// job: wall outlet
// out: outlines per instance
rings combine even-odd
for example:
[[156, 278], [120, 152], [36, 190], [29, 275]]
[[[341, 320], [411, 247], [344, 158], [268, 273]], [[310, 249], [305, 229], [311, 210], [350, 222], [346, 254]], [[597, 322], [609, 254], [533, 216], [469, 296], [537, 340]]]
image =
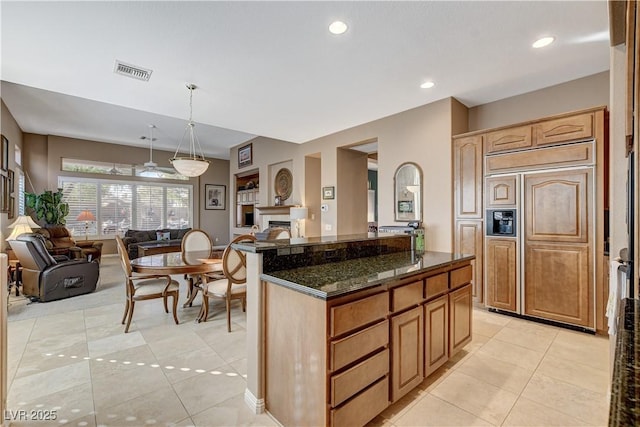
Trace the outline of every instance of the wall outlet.
[[332, 224], [325, 224], [325, 231], [332, 231]]
[[328, 204], [322, 204], [321, 207], [321, 211], [323, 212], [327, 212], [329, 209]]
[[215, 237], [214, 240], [214, 242], [217, 242], [215, 243], [219, 242], [219, 237]]

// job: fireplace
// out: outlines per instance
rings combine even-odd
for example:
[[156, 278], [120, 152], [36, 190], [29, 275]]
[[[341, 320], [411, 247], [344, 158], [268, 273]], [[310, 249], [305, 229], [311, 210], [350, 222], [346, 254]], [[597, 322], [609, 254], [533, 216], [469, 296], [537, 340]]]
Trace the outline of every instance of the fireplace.
[[291, 228], [291, 222], [289, 221], [274, 220], [270, 220], [269, 222], [268, 220], [268, 227], [271, 228], [276, 228], [274, 227], [280, 228], [284, 228], [290, 230]]

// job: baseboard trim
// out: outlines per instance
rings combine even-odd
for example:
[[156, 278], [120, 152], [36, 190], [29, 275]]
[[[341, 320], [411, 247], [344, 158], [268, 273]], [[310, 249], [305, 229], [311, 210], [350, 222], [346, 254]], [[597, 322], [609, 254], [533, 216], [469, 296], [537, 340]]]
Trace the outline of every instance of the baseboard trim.
[[245, 390], [244, 398], [245, 402], [252, 412], [256, 414], [261, 414], [265, 412], [265, 404], [264, 399], [260, 399], [256, 398], [252, 392], [248, 389]]

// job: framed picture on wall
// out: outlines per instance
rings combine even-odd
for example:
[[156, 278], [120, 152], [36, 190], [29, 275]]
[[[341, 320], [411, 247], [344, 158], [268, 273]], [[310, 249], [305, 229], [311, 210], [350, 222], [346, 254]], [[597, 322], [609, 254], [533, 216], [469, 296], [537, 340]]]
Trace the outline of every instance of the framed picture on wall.
[[14, 196], [10, 196], [9, 199], [8, 215], [8, 219], [13, 219], [15, 215], [15, 200]]
[[8, 212], [9, 206], [9, 200], [8, 181], [8, 177], [4, 175], [0, 175], [0, 192], [1, 196], [0, 205], [0, 212]]
[[238, 168], [247, 166], [252, 165], [252, 145], [251, 143], [249, 144], [239, 148], [238, 151]]
[[1, 136], [0, 157], [0, 168], [3, 172], [8, 170], [9, 156], [9, 142], [7, 138], [3, 135]]
[[14, 171], [12, 170], [8, 170], [8, 191], [10, 194], [14, 193], [15, 189], [14, 175]]
[[205, 184], [205, 210], [222, 210], [226, 209], [225, 205], [226, 195], [226, 185], [209, 184]]
[[322, 198], [325, 200], [331, 200], [335, 198], [335, 187], [331, 186], [327, 187], [323, 187], [322, 190]]

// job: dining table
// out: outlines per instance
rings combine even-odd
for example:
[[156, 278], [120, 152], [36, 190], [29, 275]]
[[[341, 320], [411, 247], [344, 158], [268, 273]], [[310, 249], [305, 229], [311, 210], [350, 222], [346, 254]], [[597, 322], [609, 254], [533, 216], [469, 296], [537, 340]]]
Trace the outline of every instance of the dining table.
[[[152, 275], [174, 275], [174, 274], [199, 276], [200, 280], [189, 281], [187, 300], [183, 305], [184, 308], [191, 306], [200, 288], [200, 283], [206, 283], [206, 276], [214, 274], [221, 275], [223, 271], [221, 258], [210, 258], [211, 253], [208, 251], [188, 251], [186, 252], [174, 252], [151, 255], [136, 258], [131, 260], [131, 267], [133, 272]], [[201, 313], [196, 320], [198, 322], [202, 321], [202, 313], [205, 311], [201, 309]]]

